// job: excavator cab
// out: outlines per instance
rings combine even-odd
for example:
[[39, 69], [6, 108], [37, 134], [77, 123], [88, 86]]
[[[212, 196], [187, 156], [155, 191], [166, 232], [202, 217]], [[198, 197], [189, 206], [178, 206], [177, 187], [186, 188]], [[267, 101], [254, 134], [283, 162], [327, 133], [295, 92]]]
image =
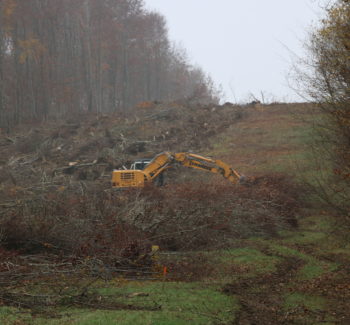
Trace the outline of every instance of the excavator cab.
[[150, 163], [152, 159], [148, 159], [150, 158], [146, 159], [141, 159], [134, 161], [134, 163], [132, 164], [130, 169], [133, 170], [142, 170]]
[[[152, 160], [153, 159], [147, 158], [145, 159], [140, 159], [135, 161], [131, 166], [131, 170], [144, 170], [147, 166]], [[164, 174], [160, 174], [154, 179], [153, 183], [157, 186], [163, 186], [164, 184]]]

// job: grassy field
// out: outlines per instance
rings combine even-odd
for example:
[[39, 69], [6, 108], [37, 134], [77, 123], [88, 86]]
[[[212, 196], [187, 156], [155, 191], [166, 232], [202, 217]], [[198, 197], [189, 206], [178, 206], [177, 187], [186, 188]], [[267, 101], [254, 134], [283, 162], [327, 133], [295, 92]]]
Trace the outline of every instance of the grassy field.
[[[310, 195], [302, 192], [301, 199], [307, 203], [299, 212], [297, 229], [280, 231], [275, 237], [257, 237], [245, 239], [232, 239], [232, 244], [229, 248], [203, 252], [188, 252], [182, 255], [159, 254], [160, 263], [167, 265], [172, 258], [182, 260], [192, 274], [186, 277], [186, 270], [180, 279], [173, 279], [169, 266], [169, 275], [157, 281], [124, 281], [116, 279], [94, 284], [94, 291], [114, 296], [124, 307], [119, 310], [97, 310], [91, 306], [75, 308], [47, 309], [44, 313], [13, 307], [0, 307], [0, 323], [8, 325], [41, 324], [84, 324], [88, 325], [107, 324], [152, 324], [157, 325], [214, 324], [350, 324], [350, 277], [346, 267], [350, 261], [349, 244], [333, 230], [334, 223], [332, 213]], [[317, 171], [312, 159], [308, 144], [312, 131], [308, 122], [308, 106], [280, 105], [250, 109], [248, 117], [228, 129], [224, 133], [213, 139], [205, 154], [221, 158], [246, 175], [266, 175], [270, 173], [279, 173], [288, 175], [296, 182], [302, 185], [305, 180], [312, 180]], [[190, 265], [198, 263], [198, 268]]]
[[[100, 284], [96, 290], [102, 294], [107, 294], [116, 296], [120, 296], [120, 301], [124, 303], [130, 303], [134, 307], [138, 306], [140, 310], [122, 310], [118, 311], [86, 309], [79, 309], [69, 308], [57, 310], [46, 310], [46, 315], [42, 316], [35, 316], [26, 313], [18, 314], [15, 309], [3, 308], [0, 316], [1, 324], [83, 324], [87, 325], [104, 324], [192, 324], [205, 324], [217, 322], [228, 323], [232, 317], [232, 313], [238, 308], [235, 299], [219, 292], [219, 288], [211, 285], [207, 285], [200, 283], [144, 282], [136, 282], [126, 283], [114, 285], [110, 283], [108, 284]], [[55, 318], [47, 318], [50, 314]], [[139, 296], [132, 297], [137, 292]], [[153, 309], [148, 312], [147, 309]]]

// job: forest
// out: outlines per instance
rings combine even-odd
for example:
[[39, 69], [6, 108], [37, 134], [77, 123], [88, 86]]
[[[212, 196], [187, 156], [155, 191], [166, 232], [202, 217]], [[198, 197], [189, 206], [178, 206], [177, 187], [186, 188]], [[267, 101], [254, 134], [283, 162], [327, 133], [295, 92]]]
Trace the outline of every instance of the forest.
[[218, 102], [218, 93], [211, 79], [201, 68], [191, 64], [184, 49], [173, 44], [168, 37], [166, 22], [162, 14], [145, 10], [143, 0], [61, 0], [1, 0], [0, 5], [0, 127], [7, 132], [15, 125], [25, 122], [56, 119], [86, 112], [101, 113], [125, 112], [129, 108], [141, 103], [153, 101], [170, 101], [184, 99], [203, 102]]

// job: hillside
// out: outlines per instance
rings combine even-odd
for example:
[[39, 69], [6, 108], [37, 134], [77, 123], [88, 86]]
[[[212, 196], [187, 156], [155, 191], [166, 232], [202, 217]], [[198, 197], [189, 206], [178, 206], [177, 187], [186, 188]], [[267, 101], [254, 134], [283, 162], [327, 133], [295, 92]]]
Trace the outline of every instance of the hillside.
[[[1, 181], [7, 185], [32, 186], [41, 180], [44, 172], [53, 184], [66, 184], [75, 180], [83, 181], [96, 180], [110, 173], [113, 168], [120, 168], [124, 165], [128, 165], [138, 157], [152, 157], [161, 151], [190, 151], [197, 152], [208, 148], [210, 140], [241, 119], [247, 113], [242, 108], [230, 105], [224, 106], [202, 106], [186, 107], [178, 103], [166, 104], [154, 104], [150, 103], [145, 107], [136, 108], [126, 114], [87, 116], [67, 120], [63, 122], [41, 124], [36, 127], [22, 128], [8, 135], [2, 134], [0, 139], [1, 147]], [[26, 176], [22, 176], [22, 171]]]
[[[178, 103], [155, 103], [133, 109], [129, 115], [104, 115], [75, 118], [59, 123], [46, 123], [19, 127], [11, 133], [0, 135], [0, 181], [1, 277], [0, 316], [2, 324], [146, 324], [286, 324], [349, 323], [350, 317], [347, 299], [350, 295], [348, 265], [350, 258], [346, 241], [333, 230], [332, 211], [315, 199], [307, 184], [316, 172], [307, 146], [311, 131], [308, 123], [310, 106], [303, 104], [188, 106]], [[231, 184], [217, 175], [180, 168], [167, 171], [165, 187], [148, 186], [143, 190], [118, 192], [110, 188], [110, 177], [113, 169], [128, 166], [137, 158], [152, 157], [162, 151], [187, 151], [221, 159], [252, 180], [247, 186]], [[160, 251], [151, 251], [152, 245], [160, 246]]]

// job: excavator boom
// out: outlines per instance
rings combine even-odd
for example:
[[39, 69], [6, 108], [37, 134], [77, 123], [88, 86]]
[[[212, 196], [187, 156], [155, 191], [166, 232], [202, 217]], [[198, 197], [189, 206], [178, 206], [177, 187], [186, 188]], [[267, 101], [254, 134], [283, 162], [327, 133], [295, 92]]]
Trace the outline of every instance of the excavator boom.
[[236, 184], [242, 180], [242, 176], [223, 161], [205, 157], [195, 154], [185, 152], [177, 153], [164, 152], [159, 154], [151, 161], [147, 165], [143, 170], [114, 170], [112, 177], [112, 186], [116, 188], [135, 187], [142, 187], [147, 183], [153, 182], [159, 176], [167, 169], [177, 164], [187, 167], [211, 172], [220, 174], [231, 182]]

